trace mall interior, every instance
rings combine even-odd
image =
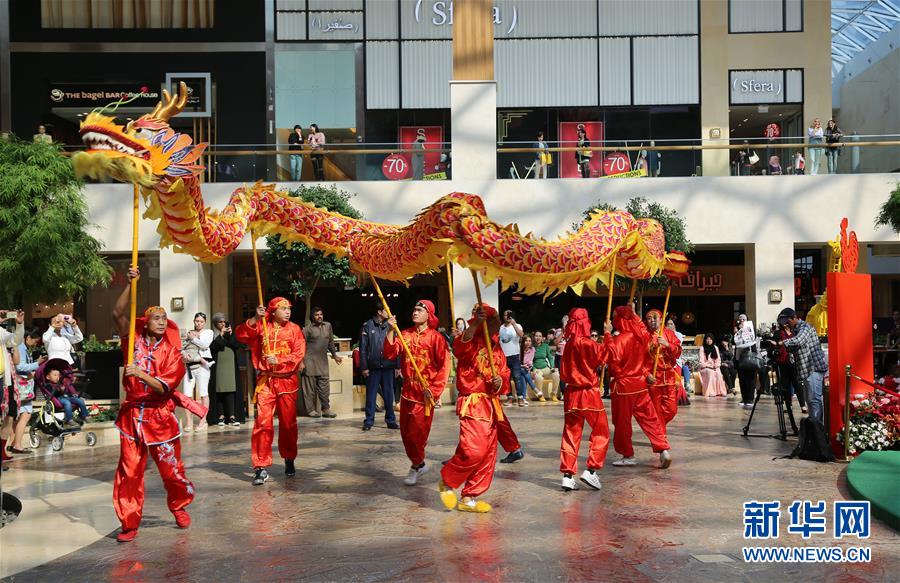
[[[184,81],[191,97],[170,127],[208,145],[202,157],[202,197],[209,208],[222,209],[236,189],[262,181],[285,191],[324,185],[351,194],[350,203],[367,221],[404,226],[439,197],[454,192],[479,194],[492,221],[551,240],[574,231],[599,204],[624,210],[635,197],[675,210],[693,247],[688,276],[672,286],[667,310],[687,340],[730,333],[740,314],[767,329],[787,307],[804,317],[823,298],[842,218],[859,239],[859,273],[871,275],[871,322],[876,346],[884,344],[900,310],[900,235],[874,219],[900,181],[900,4],[894,0],[187,0],[0,0],[0,132],[29,140],[43,128],[67,156],[84,149],[79,125],[91,113],[127,95],[114,114],[124,122],[136,119]],[[2,477],[22,492],[33,486],[22,475],[63,471],[43,490],[42,527],[52,523],[54,505],[61,504],[73,537],[38,549],[0,529],[0,577],[12,581],[160,579],[202,580],[228,576],[233,562],[237,579],[342,580],[545,580],[562,575],[575,580],[607,580],[627,571],[633,580],[663,580],[667,555],[650,544],[730,554],[740,545],[739,524],[721,540],[694,523],[695,545],[667,517],[641,518],[625,510],[609,511],[596,537],[616,538],[614,521],[634,519],[643,533],[624,542],[627,553],[596,547],[597,557],[612,551],[616,568],[591,574],[570,568],[574,561],[594,563],[587,530],[575,536],[564,524],[591,520],[592,506],[559,505],[565,519],[541,523],[549,491],[508,490],[540,518],[533,522],[426,524],[368,501],[354,518],[353,483],[326,477],[347,468],[325,444],[334,439],[367,472],[384,449],[404,458],[397,439],[365,445],[349,425],[329,434],[326,424],[301,419],[301,452],[319,460],[300,471],[303,485],[284,489],[263,502],[238,483],[247,439],[190,436],[184,448],[200,451],[187,468],[211,483],[201,495],[222,495],[220,524],[208,499],[198,525],[210,538],[179,541],[198,550],[176,549],[155,475],[151,528],[161,533],[123,555],[110,534],[119,527],[108,498],[119,438],[113,429],[100,430],[96,453],[74,442]],[[140,221],[138,306],[163,306],[181,330],[191,329],[195,313],[222,313],[235,324],[252,317],[259,302],[250,237],[219,263],[203,263],[163,245],[154,219]],[[92,230],[113,273],[111,282],[54,304],[25,300],[26,326],[46,326],[57,313],[74,314],[87,337],[115,345],[119,339],[112,311],[132,260],[132,185],[88,179],[83,189]],[[477,293],[468,269],[455,266],[381,286],[403,325],[416,300],[431,299],[444,328],[472,309]],[[511,311],[529,331],[555,329],[571,308],[585,307],[600,328],[608,289],[532,296],[500,281],[482,289],[484,301]],[[355,283],[320,281],[310,298],[290,298],[321,307],[347,357],[375,303],[374,287],[362,276]],[[520,566],[475,570],[454,554],[467,539],[514,549],[514,529],[550,528],[549,563],[540,560],[540,548]],[[698,481],[744,447],[731,435],[710,454],[689,444],[724,427],[720,418],[685,420],[676,435],[693,460]],[[300,555],[286,557],[254,540],[259,564],[228,549],[219,565],[198,555],[219,552],[216,536],[236,550],[242,543],[226,530],[233,515],[237,531],[256,530],[267,546],[326,544],[307,572]],[[333,409],[357,431],[365,399],[349,359],[330,363]],[[521,421],[531,439],[551,435],[530,461],[547,465],[527,480],[554,479],[558,420],[544,422],[531,411]],[[398,569],[345,560],[354,537],[377,540],[379,532],[396,543]],[[748,564],[704,562],[683,554],[671,565],[673,580],[748,575]],[[756,451],[710,481],[710,488],[728,489],[785,449],[764,441]],[[887,580],[900,566],[897,533],[879,524],[877,551],[866,580]],[[843,133],[842,145],[814,168],[807,130],[814,120],[836,120]],[[702,487],[629,477],[613,487],[691,497],[680,516],[700,509]],[[90,392],[99,404],[114,407],[123,397],[116,361],[105,375],[98,373]],[[298,154],[289,140],[298,124],[305,140],[315,126],[326,138],[322,155]],[[838,472],[794,470],[791,491],[811,474],[829,485],[810,487],[820,497],[834,498]],[[253,414],[253,365],[242,355],[239,365],[247,418]],[[639,311],[664,307],[665,286],[640,286]],[[447,545],[451,571],[431,551],[417,568],[416,545],[438,540]],[[262,288],[270,295],[266,237],[258,240]],[[293,495],[315,497],[320,509],[303,508],[288,521]],[[354,521],[346,539],[327,534],[329,522]],[[401,514],[429,504],[424,495],[402,497]],[[372,496],[392,496],[386,465]],[[535,152],[547,146],[551,157],[541,180]],[[790,574],[786,566],[769,565],[759,580]],[[578,132],[582,127],[594,153],[582,159]],[[389,546],[366,540],[373,564]],[[625,503],[637,514],[647,501],[632,492]],[[403,515],[410,539],[386,524]],[[630,295],[624,283],[609,294],[618,305]],[[74,502],[63,503],[66,481],[79,490]],[[633,566],[644,548],[653,566]],[[176,569],[158,557],[188,557]],[[827,573],[816,564],[800,578]],[[502,484],[519,476],[497,470]],[[227,500],[231,487],[241,489],[240,498]],[[448,390],[443,416],[454,406]]]

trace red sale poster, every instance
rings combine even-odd
[[[604,135],[604,122],[590,121],[588,122],[559,122],[558,133],[561,147],[576,147],[578,139],[577,132],[578,126],[583,125],[586,131],[587,139],[592,146],[598,147],[603,145]],[[559,166],[559,178],[572,178],[581,177],[581,172],[577,163],[575,151],[558,152]],[[601,152],[595,152],[590,162],[591,176],[598,177],[602,175],[602,157]]]
[[[413,145],[416,141],[419,135],[424,135],[425,141],[424,172],[425,176],[436,173],[435,167],[440,164],[440,150],[442,146],[443,138],[443,131],[441,126],[401,126],[399,129],[399,140],[400,144],[403,149],[412,149]],[[404,153],[403,155],[412,166],[412,153]],[[411,167],[407,178],[411,178],[414,175]]]

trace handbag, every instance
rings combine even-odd
[[[551,153],[547,152],[541,152],[540,155],[541,164],[549,166],[550,165],[552,165],[552,157]]]
[[[760,161],[759,157],[755,151],[753,151],[749,157],[749,161],[751,165],[754,165]]]
[[[15,388],[19,402],[33,400],[35,396],[34,389],[34,379],[27,379],[20,376],[16,380],[16,384]]]

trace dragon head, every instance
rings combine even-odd
[[[77,175],[99,179],[110,179],[122,182],[136,183],[146,187],[152,187],[165,180],[172,181],[197,175],[203,171],[204,166],[195,163],[206,149],[206,144],[194,145],[190,136],[174,132],[168,123],[169,119],[181,112],[187,100],[187,87],[182,81],[177,95],[172,96],[163,89],[163,98],[152,111],[123,126],[117,123],[115,118],[104,114],[107,108],[101,108],[92,112],[81,122],[80,135],[87,149],[74,155],[72,161]],[[124,102],[114,103],[113,108]]]

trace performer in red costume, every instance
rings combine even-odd
[[[148,452],[156,464],[166,490],[168,507],[180,528],[187,528],[192,520],[185,509],[194,499],[194,485],[187,479],[181,459],[180,426],[173,412],[176,406],[180,406],[203,418],[206,414],[205,408],[176,390],[185,373],[182,355],[179,327],[167,318],[166,310],[158,306],[148,308],[142,317],[136,319],[134,331],[129,328],[130,286],[126,286],[113,308],[113,317],[118,329],[126,363],[128,359],[128,337],[135,332],[133,364],[126,366],[122,383],[126,396],[120,408],[115,424],[120,433],[120,457],[114,480],[113,504],[122,528],[116,540],[127,543],[135,538],[141,522],[144,497],[144,475]],[[128,275],[129,281],[140,277],[138,269],[130,269]]]
[[[562,358],[561,377],[565,382],[564,401],[565,418],[560,455],[560,470],[563,474],[562,488],[567,491],[576,490],[578,486],[573,477],[577,470],[577,462],[584,424],[586,421],[591,428],[587,468],[580,477],[581,481],[597,491],[602,487],[597,473],[603,466],[609,443],[609,430],[597,370],[605,361],[605,354],[602,345],[591,339],[591,322],[584,308],[571,308],[564,332],[566,347]]]
[[[645,316],[645,323],[650,335],[645,356],[645,367],[653,378],[654,362],[657,358],[656,373],[649,392],[664,431],[668,423],[677,415],[677,377],[681,376],[680,366],[676,377],[676,360],[681,357],[682,349],[681,344],[674,331],[663,327],[663,335],[659,337],[659,330],[662,323],[662,313],[655,309],[649,311]]]
[[[663,424],[657,415],[647,387],[655,381],[646,367],[645,355],[650,338],[646,329],[631,305],[615,308],[612,325],[620,332],[616,337],[611,336],[609,321],[605,326],[603,349],[611,374],[612,417],[615,429],[613,441],[615,450],[622,455],[622,459],[612,462],[614,466],[636,466],[631,438],[632,432],[631,418],[635,418],[650,441],[654,452],[659,452],[661,468],[668,468],[671,463],[670,447],[667,441]]]
[[[425,460],[425,450],[434,416],[434,404],[438,402],[447,382],[450,362],[447,341],[437,330],[439,321],[436,315],[434,304],[428,300],[421,300],[415,303],[412,313],[413,326],[401,332],[427,385],[423,387],[396,334],[396,317],[389,318],[389,329],[385,337],[383,355],[385,359],[401,359],[401,368],[404,380],[404,387],[401,395],[399,424],[402,439],[411,467],[403,483],[410,486],[415,485],[419,478],[430,469]]]
[[[497,310],[483,303],[473,310],[474,314],[467,329],[454,343],[454,354],[457,359],[457,389],[459,394],[456,409],[460,425],[460,438],[455,454],[442,469],[439,490],[441,499],[446,508],[467,512],[485,513],[491,510],[490,504],[476,499],[490,488],[496,463],[498,439],[498,422],[505,418],[499,396],[510,392],[510,372],[506,364],[506,358],[499,344],[500,319]],[[487,348],[483,322],[487,322],[492,346]],[[455,489],[464,485],[459,501]],[[493,361],[493,370],[489,358]]]
[[[290,321],[291,303],[283,297],[276,297],[269,302],[268,307],[258,306],[256,316],[235,328],[235,337],[250,348],[252,363],[257,373],[257,382],[254,396],[257,407],[256,417],[251,439],[254,472],[253,485],[263,485],[269,478],[267,468],[272,464],[272,445],[274,434],[274,415],[276,411],[279,421],[278,450],[285,463],[285,475],[292,478],[296,473],[294,461],[297,455],[298,431],[296,407],[298,386],[298,373],[302,370],[306,344],[301,328]]]

